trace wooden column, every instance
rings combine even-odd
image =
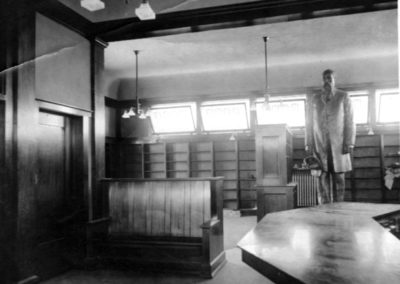
[[[92,143],[91,151],[93,159],[92,162],[92,187],[89,187],[89,192],[88,197],[92,199],[89,202],[89,221],[95,216],[100,216],[104,206],[104,193],[101,186],[100,179],[105,177],[105,136],[106,132],[105,119],[105,101],[104,78],[104,50],[108,44],[96,39],[92,41],[91,48],[91,70],[92,102],[92,108],[93,114],[91,123]]]
[[[36,234],[36,229],[40,221],[36,217],[36,195],[38,184],[38,160],[36,135],[37,131],[38,111],[35,99],[35,29],[36,25],[35,12],[31,10],[31,1],[19,1],[17,10],[15,12],[15,17],[6,19],[7,30],[5,43],[7,50],[6,94],[5,99],[5,177],[2,181],[3,203],[6,214],[7,221],[2,228],[6,235],[6,242],[1,244],[8,252],[8,268],[7,273],[15,280],[27,278],[35,274],[36,268],[34,253]]]

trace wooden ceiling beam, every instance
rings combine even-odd
[[[271,21],[275,22],[295,20],[329,16],[389,9],[397,9],[397,1],[389,0],[291,0],[284,1],[273,0],[267,0],[208,8],[175,12],[164,14],[158,14],[155,20],[141,21],[136,17],[118,20],[96,23],[94,27],[93,33],[97,36],[108,42],[125,40],[188,32],[201,31],[209,29],[217,29],[266,23]]]

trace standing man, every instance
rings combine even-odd
[[[315,94],[308,104],[306,131],[306,151],[313,154],[320,161],[322,173],[319,178],[320,184],[318,194],[318,200],[319,204],[344,201],[345,187],[345,172],[352,170],[351,159],[350,154],[354,148],[356,131],[353,116],[353,110],[350,97],[347,93],[335,87],[335,72],[329,69],[324,71],[322,75],[323,83],[323,88],[319,93]]]

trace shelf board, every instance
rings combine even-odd
[[[144,161],[145,164],[162,164],[166,162],[163,161]]]
[[[209,150],[201,150],[197,151],[190,151],[190,153],[210,153],[213,151]]]
[[[192,172],[212,172],[212,170],[210,169],[208,170],[189,170]]]
[[[256,169],[239,169],[239,171],[256,171]]]
[[[374,156],[355,156],[352,158],[356,159],[371,158],[380,158],[380,156],[378,155]]]
[[[190,152],[186,151],[178,151],[168,152],[167,150],[166,154],[168,155],[179,154],[187,154]]]
[[[386,158],[395,157],[400,157],[400,154],[388,154],[383,156]]]
[[[353,165],[353,172],[354,170],[363,169],[380,169],[382,168],[377,166],[371,167],[364,167],[366,166],[362,167],[354,167]]]
[[[184,160],[175,161],[167,160],[166,163],[188,163],[188,161]]]
[[[189,172],[189,170],[167,170],[167,172]]]
[[[202,162],[205,163],[203,162],[212,163],[212,161],[210,160],[192,160],[189,162],[194,163],[198,163]]]
[[[225,172],[234,171],[238,171],[235,169],[215,169],[217,168],[213,169],[217,172]]]
[[[222,160],[214,160],[214,162],[236,162],[236,159],[224,159]]]
[[[167,171],[161,170],[156,170],[152,171],[148,170],[143,171],[146,173],[164,173]]]
[[[164,152],[160,152],[154,153],[144,152],[145,155],[165,155],[165,153]]]

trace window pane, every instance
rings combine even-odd
[[[290,126],[305,126],[305,99],[300,99],[298,100],[288,100],[274,101],[270,101],[269,105],[269,109],[265,109],[264,102],[256,102],[257,122],[259,124],[280,124],[284,123]]]
[[[350,94],[351,99],[354,112],[354,120],[356,124],[366,124],[368,121],[368,95],[354,95],[354,96]]]
[[[400,95],[398,91],[396,92],[380,92],[377,97],[378,106],[377,107],[378,114],[377,116],[378,118],[378,122],[386,123],[387,122],[400,122],[400,113],[399,109],[400,101]]]
[[[247,112],[247,104],[243,102],[243,103],[217,104],[207,104],[201,106],[201,113],[203,125],[205,131],[237,130],[244,130],[249,128],[248,116]]]
[[[188,132],[195,132],[195,121],[192,109],[194,108],[186,104],[186,106],[162,107],[157,107],[151,108],[151,120],[153,127],[155,133],[165,133]]]

